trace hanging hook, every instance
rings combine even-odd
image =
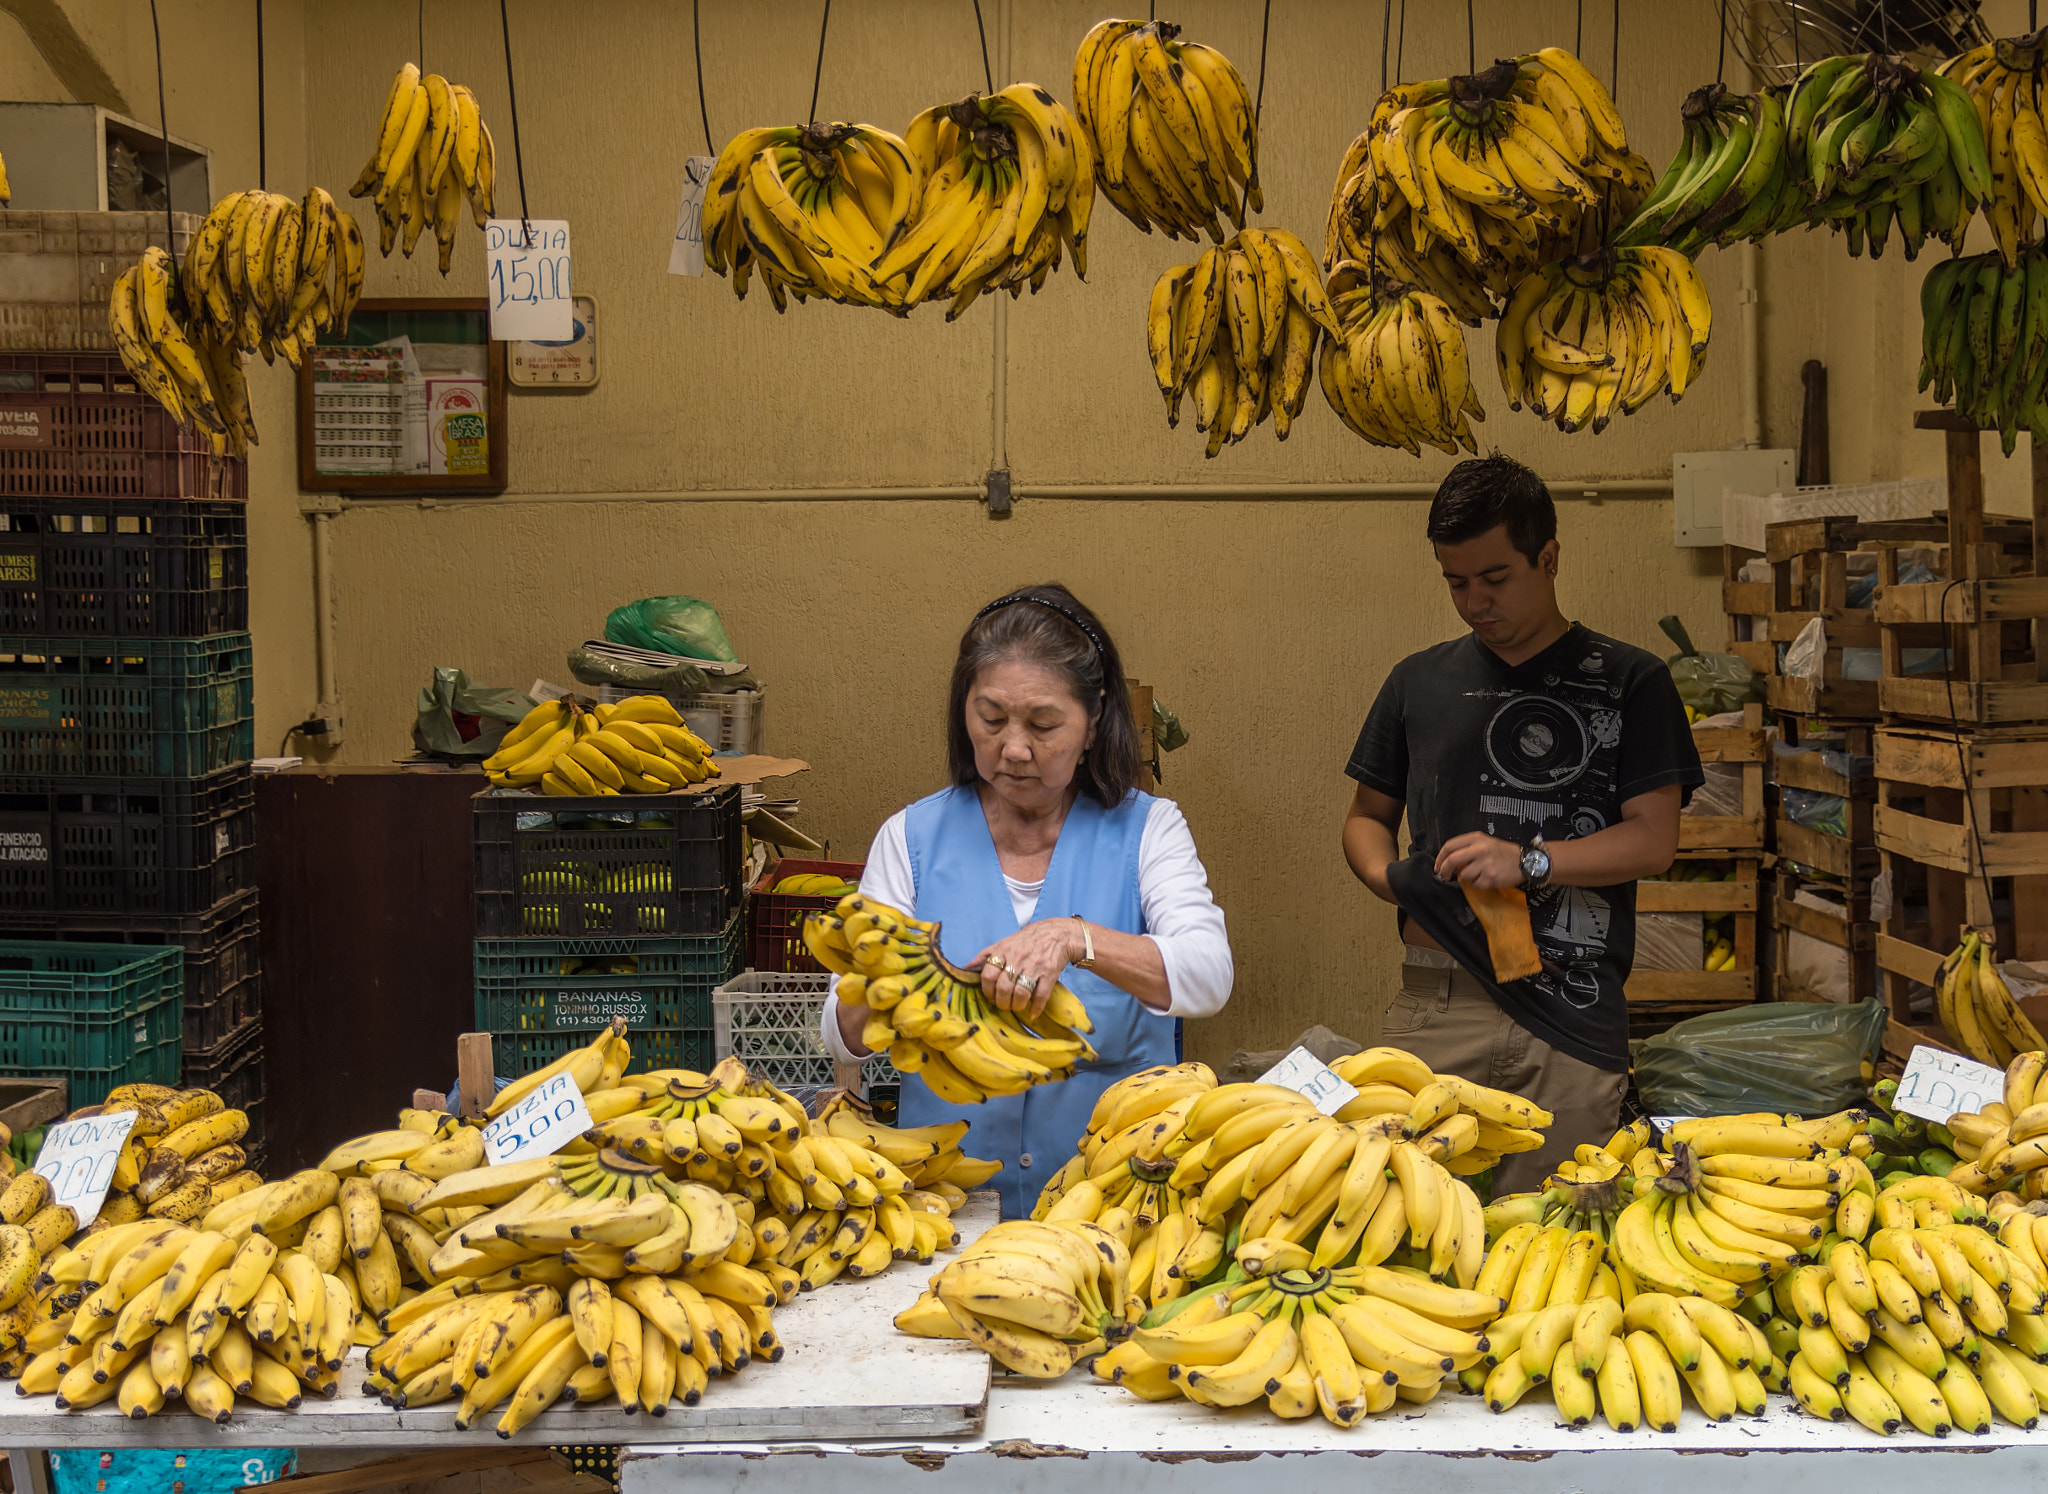
[[[824,0],[818,55],[814,77],[814,85],[809,112],[806,118],[806,123],[815,122],[825,46],[831,6],[831,0]]]

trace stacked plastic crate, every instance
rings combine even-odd
[[[92,1103],[118,1082],[202,1083],[251,1113],[252,1150],[260,1150],[261,1044],[252,780],[253,666],[247,623],[246,470],[133,386],[114,353],[0,353],[0,940],[0,1070],[69,1077],[72,1105]],[[170,978],[111,981],[125,966],[163,959],[148,946],[178,948]]]
[[[668,1068],[707,1071],[714,1061],[712,992],[741,968],[744,951],[741,870],[740,789],[715,782],[695,792],[579,798],[490,790],[474,799],[475,911],[474,986],[477,1028],[493,1034],[496,1073],[508,1079],[547,1065],[617,1016],[629,1023],[635,1072]]]

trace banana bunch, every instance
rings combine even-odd
[[[1339,329],[1310,254],[1298,238],[1285,230],[1250,228],[1190,264],[1169,268],[1154,285],[1147,316],[1147,343],[1155,377],[1167,405],[1169,427],[1177,427],[1183,395],[1193,389],[1198,429],[1209,433],[1207,456],[1214,458],[1226,442],[1235,443],[1272,414],[1277,435],[1284,441],[1306,400],[1321,328],[1335,335]]]
[[[73,1119],[96,1114],[137,1114],[118,1159],[96,1223],[123,1224],[149,1217],[192,1224],[219,1204],[248,1192],[262,1183],[238,1142],[248,1133],[246,1113],[226,1108],[218,1095],[204,1089],[180,1090],[153,1084],[118,1085],[101,1104],[74,1113]],[[0,1194],[0,1218],[12,1219],[6,1196]],[[23,1188],[33,1188],[27,1173],[14,1181]]]
[[[152,246],[112,283],[108,306],[110,332],[124,365],[140,387],[182,423],[194,423],[208,438],[216,455],[244,454],[256,435],[239,351],[213,338],[200,323],[188,319],[174,285],[175,263],[161,247]]]
[[[1497,325],[1496,356],[1512,408],[1529,407],[1568,434],[1590,425],[1596,434],[1605,429],[1616,411],[1630,415],[1664,390],[1677,402],[1702,366],[1711,330],[1711,308],[1704,284],[1690,260],[1676,250],[1646,246],[1605,250],[1561,260],[1528,277],[1515,290]]]
[[[1071,112],[1035,83],[1015,83],[989,96],[973,95],[923,111],[911,121],[903,140],[921,175],[922,195],[913,220],[872,266],[875,281],[896,285],[906,307],[949,296],[948,322],[960,316],[985,289],[1003,288],[1016,298],[1027,283],[1035,293],[1071,250],[1077,277],[1086,278],[1086,240],[1095,189],[1092,153]]]
[[[2042,1050],[2048,1042],[2017,1004],[1998,970],[1994,950],[1973,930],[1944,959],[1935,984],[1936,1014],[1943,1028],[1963,1050],[1981,1062],[2002,1068],[2014,1063],[2019,1056]],[[2048,284],[2048,260],[2043,261],[2042,274]]]
[[[0,206],[4,206],[11,201],[11,188],[8,178],[4,157],[0,157]]]
[[[1484,418],[1484,409],[1470,383],[1467,350],[1459,317],[1443,299],[1425,289],[1401,287],[1384,280],[1376,287],[1366,265],[1345,259],[1330,273],[1330,295],[1344,332],[1324,342],[1319,377],[1327,402],[1350,430],[1375,445],[1402,448],[1417,456],[1423,443],[1451,453],[1461,447],[1478,452],[1469,421]]]
[[[465,195],[479,229],[493,216],[495,148],[474,94],[465,86],[450,83],[438,74],[423,75],[410,61],[400,68],[388,93],[374,151],[350,190],[351,198],[373,197],[380,228],[380,251],[387,258],[402,235],[402,251],[409,258],[429,222],[439,245],[439,270],[445,276],[449,271]]]
[[[1420,1405],[1432,1400],[1450,1376],[1493,1361],[1489,1324],[1500,1311],[1500,1298],[1369,1265],[1335,1269],[1251,1259],[1240,1249],[1240,1269],[1222,1283],[1147,1317],[1127,1340],[1095,1360],[1094,1373],[1152,1401],[1181,1396],[1205,1406],[1237,1406],[1264,1398],[1271,1412],[1287,1420],[1319,1414],[1345,1430],[1401,1402]]]
[[[2048,216],[2048,129],[2041,99],[2042,68],[2048,61],[2048,36],[2039,31],[2023,38],[1998,40],[1954,57],[1938,69],[1943,82],[1950,83],[1961,95],[1977,125],[1983,151],[1977,158],[1981,189],[1971,193],[1983,205],[1999,251],[2009,268],[2019,264],[2022,248],[2036,237],[2035,215]],[[1962,110],[1953,108],[1944,111],[1944,121]]]
[[[1129,1319],[1140,1306],[1130,1299],[1130,1255],[1122,1240],[1105,1228],[1085,1221],[1048,1222],[1011,1220],[993,1226],[930,1279],[926,1292],[894,1320],[898,1330],[918,1336],[968,1339],[1015,1373],[1042,1379],[1057,1378],[1129,1331]]]
[[[1225,241],[1221,218],[1242,231],[1246,211],[1263,212],[1263,197],[1258,178],[1256,105],[1238,70],[1220,52],[1198,43],[1178,41],[1182,28],[1170,22],[1110,19],[1093,26],[1077,49],[1073,72],[1075,110],[1097,182],[1118,211],[1148,234],[1156,224],[1169,239],[1197,239],[1204,230],[1218,245]]]
[[[981,994],[979,975],[952,966],[940,951],[937,924],[921,923],[858,893],[843,899],[831,913],[809,913],[802,928],[806,945],[825,968],[842,977],[836,989],[840,1003],[869,1010],[862,1041],[871,1051],[886,1051],[900,1073],[919,1073],[941,1098],[964,1105],[1066,1078],[1076,1063],[1096,1057],[1084,1035],[1094,1025],[1080,999],[1058,984],[1044,1012],[1029,1026],[1019,1014],[992,1006]]]
[[[884,252],[904,237],[922,201],[925,169],[901,138],[868,124],[814,123],[806,127],[761,127],[740,132],[721,152],[706,186],[701,226],[707,268],[732,278],[736,296],[744,299],[753,272],[758,266],[778,312],[792,293],[800,302],[812,296],[906,312],[907,278],[880,283],[871,272]]]
[[[1980,1111],[1953,1114],[1945,1125],[1922,1123],[1929,1146],[1912,1158],[1921,1172],[1937,1174],[1971,1193],[2010,1192],[2031,1203],[2048,1193],[2048,1120],[2048,1088],[2040,1084],[2048,1057],[2038,1048],[2017,1054],[2006,1067],[2003,1101],[1988,1104]],[[1893,1120],[1901,1130],[1914,1119],[1900,1112]],[[1929,1151],[1946,1154],[1940,1157],[1926,1156]]]
[[[484,766],[491,783],[502,788],[540,788],[546,795],[583,797],[667,792],[722,775],[709,744],[689,730],[672,704],[660,695],[645,695],[614,703],[602,703],[587,711],[571,698],[541,703],[510,731]]]
[[[230,1229],[148,1219],[98,1229],[51,1257],[40,1278],[29,1327],[11,1364],[21,1395],[55,1394],[60,1409],[82,1410],[113,1400],[129,1418],[145,1418],[177,1399],[197,1415],[225,1425],[240,1397],[264,1406],[293,1410],[308,1393],[330,1399],[338,1390],[340,1366],[357,1338],[362,1309],[348,1282],[336,1274],[342,1248],[341,1232],[302,1230],[294,1247],[251,1225],[303,1224],[318,1194],[299,1191],[277,1197],[269,1210],[242,1214]],[[239,1198],[214,1211],[236,1209]]]
[[[1605,88],[1568,51],[1550,47],[1475,74],[1400,85],[1380,97],[1370,124],[1345,154],[1332,197],[1325,263],[1349,257],[1426,288],[1466,315],[1488,313],[1541,265],[1597,246],[1584,240],[1592,226],[1631,212],[1653,183],[1647,163],[1628,149],[1623,124]]]
[[[1903,1176],[1920,1175],[1947,1176],[1963,1159],[1955,1149],[1958,1139],[1950,1128],[1892,1108],[1898,1088],[1897,1080],[1887,1079],[1874,1084],[1871,1097],[1878,1110],[1869,1121],[1866,1133],[1875,1148],[1867,1161],[1882,1186]],[[2015,1075],[2009,1068],[2005,1086],[2008,1104],[1989,1108],[2000,1113],[1990,1124],[1991,1131],[2008,1122],[2014,1113],[2008,1106],[2016,1091]],[[2024,1092],[2031,1097],[2031,1086]]]
[[[770,895],[830,896],[834,902],[848,895],[858,892],[858,883],[834,874],[802,873],[781,878],[769,889]]]
[[[313,347],[321,330],[344,334],[364,283],[366,249],[353,216],[339,209],[325,189],[313,187],[301,204],[279,194],[253,190],[228,195],[214,205],[187,249],[181,287],[188,323],[204,329],[213,343],[274,362],[280,354],[295,368]]]
[[[1402,1136],[1435,1153],[1448,1171],[1461,1176],[1475,1176],[1494,1166],[1503,1156],[1541,1149],[1544,1129],[1555,1123],[1551,1113],[1515,1095],[1449,1074],[1434,1074],[1424,1062],[1401,1049],[1382,1046],[1337,1059],[1329,1067],[1360,1093],[1334,1114],[1338,1121],[1365,1121],[1393,1115],[1403,1118]]]
[[[1693,256],[1710,243],[1720,246],[1756,240],[1805,220],[1808,208],[1803,163],[1787,145],[1786,90],[1770,89],[1755,95],[1734,94],[1718,82],[1691,91],[1681,107],[1682,139],[1677,155],[1615,241],[1624,245],[1659,244]],[[1918,252],[1918,241],[1908,238],[1908,257]]]

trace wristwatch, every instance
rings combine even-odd
[[[1524,879],[1524,889],[1529,891],[1539,890],[1548,884],[1551,874],[1551,858],[1540,837],[1523,850],[1519,861]]]

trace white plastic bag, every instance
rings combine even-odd
[[[1816,615],[1803,629],[1787,650],[1784,668],[1785,675],[1821,681],[1824,673],[1827,642],[1824,620]]]

